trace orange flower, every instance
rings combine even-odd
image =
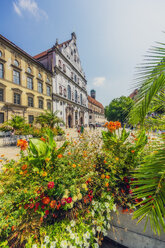
[[[23,169],[21,170],[26,170],[27,168],[27,164],[24,164],[21,168]]]
[[[28,171],[26,170],[25,169],[24,174],[27,174]]]
[[[114,159],[117,161],[120,159],[117,157]]]
[[[15,226],[13,225],[11,228],[12,232],[13,231],[15,230]]]
[[[111,177],[108,175],[106,175],[106,178],[109,179]]]
[[[42,175],[43,177],[47,176],[47,172],[43,172]]]
[[[46,142],[46,139],[43,137],[41,137],[40,140],[43,140],[41,141]]]
[[[104,179],[105,177],[104,173],[103,175],[102,173],[101,178]]]
[[[131,150],[131,153],[135,153],[135,151],[133,150]]]
[[[50,200],[50,198],[49,197],[45,197],[42,199],[42,203],[46,205],[49,204]]]
[[[71,152],[68,152],[68,155],[71,155]]]
[[[45,161],[48,162],[50,161],[50,158],[46,158]]]
[[[96,165],[93,165],[94,168],[96,168]]]
[[[0,162],[4,161],[0,159]]]
[[[87,180],[90,182],[93,180],[90,178]]]
[[[62,158],[62,154],[60,154],[56,157],[61,158]]]
[[[107,163],[106,159],[105,161],[104,159],[104,163]]]
[[[51,208],[55,208],[56,206],[57,205],[55,200],[54,200],[50,202],[50,206]]]
[[[109,183],[108,182],[104,184],[106,185],[104,186],[109,187]]]
[[[21,139],[17,141],[17,146],[21,148],[22,152],[24,149],[25,151],[28,146],[28,142],[25,140]]]
[[[4,154],[2,154],[1,157],[4,157]]]
[[[75,168],[76,168],[76,164],[72,164],[72,167]]]

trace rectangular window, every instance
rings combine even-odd
[[[34,106],[33,101],[33,97],[28,97],[28,105],[29,107],[33,107]]]
[[[20,85],[20,73],[17,71],[13,70],[13,82],[16,84]]]
[[[0,78],[3,78],[4,76],[4,68],[2,63],[0,63]]]
[[[50,96],[51,94],[51,90],[50,86],[47,86],[47,96]]]
[[[43,109],[43,100],[39,99],[39,108],[42,109]]]
[[[49,102],[47,102],[47,109],[50,110],[51,110],[51,103]]]
[[[20,105],[21,104],[21,100],[20,102],[21,98],[20,94],[16,93],[14,93],[14,104],[16,104]]]
[[[27,78],[27,88],[32,90],[33,88],[33,82],[32,78],[28,77]]]
[[[34,121],[34,116],[33,115],[29,115],[28,118],[29,125],[30,123],[31,125]]]
[[[0,112],[0,123],[4,123],[4,113]]]
[[[4,101],[4,90],[2,89],[0,89],[0,101]]]
[[[40,82],[38,82],[38,91],[39,93],[43,93],[43,84]]]

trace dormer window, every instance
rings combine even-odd
[[[28,73],[31,73],[32,71],[30,67],[28,67],[27,70]]]
[[[0,50],[0,57],[2,57],[2,52]]]
[[[42,78],[41,74],[39,72],[38,77],[38,78]]]
[[[16,60],[14,60],[14,65],[18,67],[19,66],[19,62]]]

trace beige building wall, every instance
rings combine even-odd
[[[3,65],[3,73],[0,73],[0,91],[1,95],[4,94],[0,98],[0,122],[2,122],[2,118],[4,114],[4,121],[10,120],[13,115],[19,115],[24,116],[27,121],[28,121],[30,115],[35,117],[41,113],[48,109],[48,106],[52,108],[52,75],[49,71],[44,69],[42,65],[41,67],[38,62],[33,61],[33,59],[29,56],[11,46],[7,42],[3,41],[0,36],[0,65]],[[14,83],[13,70],[19,72],[20,76],[20,85]],[[14,104],[14,94],[20,94],[20,104]],[[28,77],[32,79],[33,85],[33,89],[28,89],[27,80]],[[38,93],[38,82],[41,82],[43,86],[43,93]],[[33,98],[33,107],[28,107],[28,97]],[[39,108],[39,100],[43,101],[43,108]],[[50,87],[50,95],[47,94],[47,86]]]

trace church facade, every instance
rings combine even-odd
[[[76,37],[75,33],[71,33],[71,39],[67,41],[59,44],[57,39],[56,44],[51,48],[33,57],[41,63],[49,70],[53,72],[53,81],[52,79],[53,87],[53,111],[58,111],[58,116],[66,123],[66,127],[71,128],[82,124],[86,126],[89,122],[88,117],[88,104],[87,85],[87,81],[81,65],[80,59],[76,42]]]

